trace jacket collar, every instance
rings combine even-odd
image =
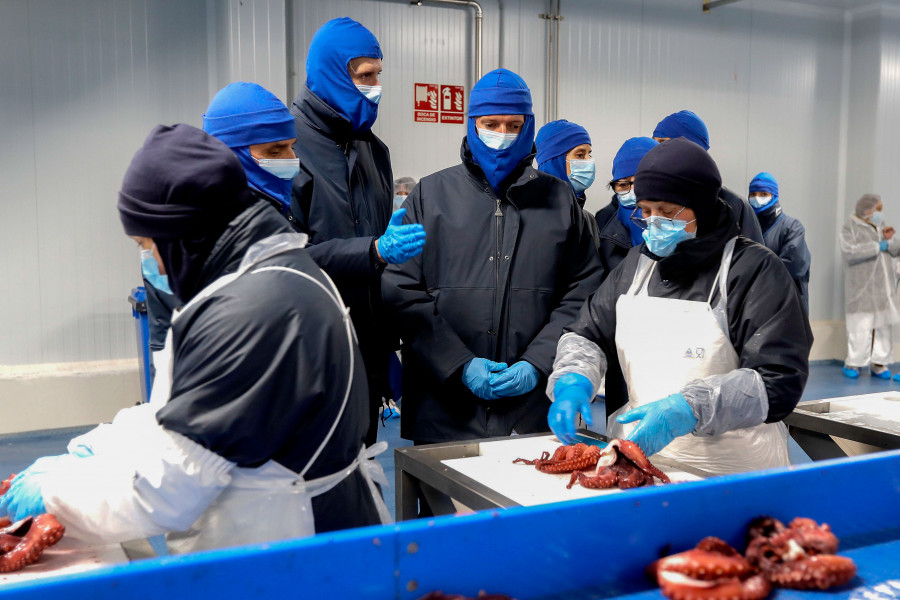
[[[508,177],[504,181],[501,188],[506,200],[510,200],[509,193],[512,189],[523,185],[537,178],[537,171],[533,166],[535,151],[534,145],[531,153],[523,159]],[[471,179],[481,186],[490,187],[484,172],[475,160],[468,145],[466,136],[462,141],[460,153],[463,165]]]
[[[374,135],[371,130],[354,134],[351,123],[305,86],[293,102],[290,111],[295,118],[302,118],[314,129],[320,132],[327,137],[343,145],[355,139],[366,139]]]
[[[619,205],[616,195],[614,194],[610,204],[614,207],[610,217],[605,224],[599,222],[600,232],[599,239],[607,239],[624,248],[630,248],[632,247],[630,230],[619,220],[618,211]]]

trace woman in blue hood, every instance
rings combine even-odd
[[[596,171],[596,165],[591,155],[592,149],[590,136],[585,128],[577,124],[562,119],[545,124],[538,132],[536,139],[537,154],[536,159],[539,170],[557,177],[570,184],[576,199],[583,210],[586,200],[585,192],[594,182]],[[584,215],[588,222],[595,245],[599,246],[599,234],[596,221],[591,213],[585,211]]]

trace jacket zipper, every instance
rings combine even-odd
[[[500,262],[502,258],[502,221],[503,215],[501,207],[501,200],[498,196],[496,200],[496,209],[494,214],[496,226],[496,244],[495,267],[495,288],[492,324],[494,333],[493,338],[494,349],[493,353],[495,362],[498,358],[498,354],[500,349],[499,338],[499,316],[497,315],[498,293],[502,303],[502,292],[500,289]]]

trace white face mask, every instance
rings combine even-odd
[[[636,196],[633,187],[629,192],[622,194],[617,192],[617,195],[620,205],[626,208],[634,208],[636,205]]]
[[[291,159],[257,159],[259,166],[276,177],[286,180],[293,180],[299,172],[300,168],[299,158]]]
[[[382,95],[382,90],[383,86],[379,85],[375,86],[360,85],[356,85],[356,88],[368,99],[376,104],[378,104]]]
[[[488,147],[494,150],[503,150],[509,148],[515,141],[519,134],[515,133],[509,134],[505,134],[484,129],[476,128],[479,139]]]
[[[870,215],[869,219],[870,223],[877,226],[883,223],[883,211],[875,211]]]
[[[764,196],[752,196],[749,198],[749,202],[753,208],[761,208],[765,206],[770,203],[773,197],[772,195],[768,195]]]

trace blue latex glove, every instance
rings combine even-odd
[[[889,247],[889,243],[888,240],[882,240],[879,244],[880,250],[883,251],[887,251]]]
[[[529,392],[535,388],[539,379],[539,373],[535,367],[526,361],[519,361],[504,371],[496,372],[490,376],[490,385],[496,397],[518,396]]]
[[[566,445],[570,445],[576,442],[575,418],[579,412],[588,426],[592,425],[592,418],[590,405],[593,394],[593,386],[588,378],[582,375],[574,373],[567,373],[559,378],[554,386],[554,401],[551,406],[548,416],[548,424],[555,435]]]
[[[39,459],[26,469],[16,475],[11,484],[10,488],[4,495],[0,496],[0,517],[7,516],[14,522],[30,516],[35,516],[46,512],[41,491],[41,479],[54,471],[65,469],[64,463],[69,460],[82,460],[78,456],[66,454],[64,455],[44,457]]]
[[[507,363],[499,363],[482,358],[474,358],[465,365],[462,376],[464,384],[478,397],[487,400],[492,400],[498,398],[491,389],[490,378],[492,373],[499,372],[507,369]]]
[[[405,207],[393,212],[388,226],[384,234],[376,240],[376,248],[380,256],[385,262],[393,264],[402,263],[421,253],[425,242],[426,234],[423,226],[417,223],[404,225],[402,221],[406,211]]]
[[[641,420],[627,439],[636,443],[644,452],[648,456],[655,454],[664,448],[676,438],[693,432],[698,422],[684,396],[680,393],[671,395],[666,398],[641,406],[621,415],[616,419],[620,423],[626,423]]]

